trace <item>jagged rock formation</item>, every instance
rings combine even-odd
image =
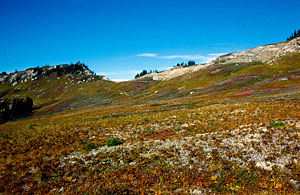
[[[8,82],[12,85],[16,85],[21,82],[26,82],[30,80],[37,80],[46,77],[54,76],[54,75],[58,77],[65,75],[70,75],[70,74],[74,75],[91,76],[95,74],[85,65],[78,62],[79,63],[69,65],[67,64],[60,65],[54,66],[47,66],[39,68],[31,68],[24,71],[17,72],[6,75],[7,74],[0,74],[0,84],[2,84],[6,82]]]

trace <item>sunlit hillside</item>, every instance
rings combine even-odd
[[[29,96],[34,100],[34,111],[29,115],[0,124],[0,193],[7,194],[162,194],[199,194],[203,193],[238,194],[298,194],[300,183],[300,111],[300,53],[294,51],[278,57],[270,63],[266,62],[250,62],[224,63],[217,60],[212,64],[197,71],[187,73],[168,80],[154,80],[150,77],[144,77],[125,82],[117,83],[95,75],[65,74],[61,76],[53,75],[12,85],[9,81],[0,85],[0,99],[10,99]]]

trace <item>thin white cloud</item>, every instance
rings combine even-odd
[[[112,81],[116,82],[120,82],[129,81],[131,79],[112,79]]]
[[[146,57],[162,59],[175,59],[192,60],[197,60],[201,63],[205,63],[209,62],[213,60],[217,57],[223,55],[223,53],[203,55],[167,55],[163,56],[153,53],[142,53],[144,54],[139,54],[135,56],[142,57]]]
[[[132,74],[136,74],[141,72],[141,70],[127,70],[123,71],[119,71],[103,72],[97,72],[97,75],[112,76],[117,76],[122,75],[120,76],[125,75]]]
[[[214,53],[212,54],[207,54],[210,56],[217,56],[218,57],[226,54],[228,53]]]
[[[157,57],[157,54],[153,53],[141,53],[143,54],[138,54],[135,56],[142,57]]]
[[[207,56],[197,55],[171,55],[167,56],[158,56],[159,58],[166,59],[179,59],[194,60],[202,60],[207,58]]]

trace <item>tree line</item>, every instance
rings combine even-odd
[[[188,61],[188,63],[182,62],[183,63],[178,63],[173,67],[177,67],[181,66],[185,67],[192,66],[196,65],[195,61]]]
[[[294,33],[293,33],[287,38],[287,42],[288,41],[297,37],[300,37],[300,28],[297,32],[295,29]]]
[[[29,97],[25,97],[27,98],[18,98],[11,100],[5,99],[0,101],[0,124],[5,122],[9,120],[13,120],[19,118],[19,117],[23,117],[31,113],[33,109],[33,100]]]
[[[154,73],[154,72],[157,73],[158,71],[157,70],[153,70],[147,71],[148,70],[144,70],[140,73],[139,73],[134,77],[136,78],[141,77],[147,74]]]

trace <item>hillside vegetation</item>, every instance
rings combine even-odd
[[[7,194],[173,194],[199,194],[203,193],[230,194],[298,194],[300,185],[300,98],[300,52],[292,52],[278,57],[270,63],[266,62],[216,62],[177,77],[161,81],[145,76],[131,81],[116,83],[94,75],[64,74],[59,77],[54,75],[13,85],[7,82],[0,85],[1,99],[11,99],[24,96],[32,97],[35,108],[32,115],[0,125],[0,192]]]

